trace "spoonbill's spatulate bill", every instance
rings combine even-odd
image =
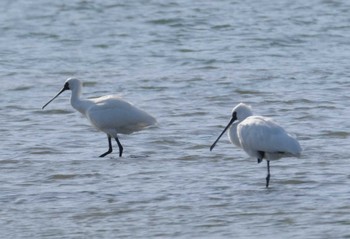
[[[78,79],[68,78],[60,92],[41,108],[43,109],[51,102],[63,92],[67,90],[72,90],[71,99],[71,103],[72,107],[87,117],[93,126],[99,130],[107,134],[109,148],[107,152],[103,153],[100,157],[103,157],[111,153],[113,149],[112,146],[111,138],[115,139],[119,148],[119,155],[121,158],[123,151],[123,147],[118,138],[118,134],[130,134],[143,129],[148,126],[156,124],[156,119],[144,111],[121,99],[115,96],[110,95],[92,99],[80,99],[80,96],[82,88],[82,83]]]
[[[228,135],[231,142],[237,146],[242,148],[248,155],[257,159],[259,164],[264,158],[267,162],[267,168],[266,187],[269,187],[270,173],[270,160],[276,160],[285,157],[299,157],[302,150],[298,141],[289,134],[280,126],[272,120],[272,119],[260,116],[253,116],[251,109],[248,105],[241,103],[232,109],[232,117],[228,124],[210,148],[211,151],[224,133],[230,128]]]

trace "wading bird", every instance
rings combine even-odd
[[[148,126],[156,124],[156,119],[144,111],[123,100],[113,95],[103,96],[99,98],[87,99],[80,99],[80,96],[82,88],[82,84],[80,80],[73,78],[68,78],[65,82],[64,87],[48,102],[41,108],[43,109],[51,102],[63,92],[70,89],[72,92],[70,100],[72,107],[84,115],[91,123],[95,128],[107,134],[109,148],[108,151],[100,155],[101,158],[113,152],[111,138],[115,139],[119,148],[119,157],[121,157],[123,152],[123,147],[118,138],[118,134],[130,134],[143,129]]]
[[[257,159],[260,164],[264,158],[267,162],[267,168],[266,187],[269,187],[270,175],[270,161],[279,159],[283,157],[299,157],[302,150],[298,141],[289,134],[280,126],[271,119],[266,117],[258,116],[254,116],[250,107],[243,103],[241,103],[232,109],[232,117],[228,124],[216,140],[210,147],[210,151],[212,151],[216,144],[224,133],[230,128],[228,135],[231,142],[237,146],[242,148],[248,155]]]

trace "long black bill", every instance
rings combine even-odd
[[[66,90],[70,89],[69,88],[65,86],[66,87],[63,87],[61,91],[56,94],[52,99],[45,104],[42,108],[43,109],[56,98],[62,93]]]
[[[210,151],[212,151],[216,144],[222,136],[232,124],[236,119],[237,118],[232,117],[229,123],[228,124],[216,140],[211,146],[210,149]]]

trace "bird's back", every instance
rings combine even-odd
[[[297,140],[290,135],[280,126],[272,120],[268,118],[259,116],[250,116],[244,120],[238,125],[237,129],[237,133],[241,144],[243,149],[251,156],[256,157],[258,156],[258,151],[265,152],[265,157],[268,159],[276,159],[287,156],[300,156],[301,148]]]

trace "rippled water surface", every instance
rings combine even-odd
[[[0,2],[0,130],[1,136],[0,159],[0,238],[350,238],[350,154],[349,71],[350,45],[350,4],[346,1],[313,0],[309,1],[159,1],[42,1],[11,0]],[[108,147],[106,136],[92,128],[86,119],[72,108],[69,102],[70,92],[66,92],[42,111],[40,107],[60,90],[66,78],[76,76],[84,81],[83,97],[117,94],[155,116],[159,126],[130,135],[120,135],[125,151],[121,159],[116,151],[104,158],[97,157]],[[230,144],[227,137],[223,137],[214,150],[209,153],[209,147],[227,124],[232,109],[239,101],[251,104],[256,114],[272,117],[297,137],[304,150],[300,159],[290,158],[271,162],[271,188],[265,189],[266,163],[258,164],[241,150]]]

